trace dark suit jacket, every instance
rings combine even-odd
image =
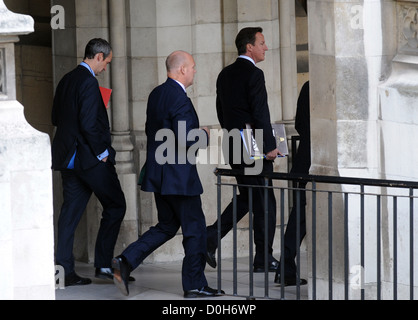
[[[203,194],[203,189],[198,174],[194,159],[187,158],[186,154],[193,145],[197,142],[201,143],[205,142],[204,148],[207,146],[207,136],[204,130],[199,130],[199,120],[193,105],[180,85],[175,81],[168,77],[166,82],[160,85],[153,90],[148,98],[146,126],[147,144],[147,155],[145,172],[141,186],[141,190],[159,193],[163,195],[182,195],[193,196]],[[186,137],[192,129],[197,129],[199,133],[204,135],[205,140],[193,139],[187,141]],[[194,151],[188,156],[197,155]],[[160,138],[156,137],[158,131],[161,136]]]
[[[52,145],[52,168],[56,170],[61,170],[66,169],[76,149],[75,169],[89,169],[100,162],[96,157],[108,149],[109,155],[108,160],[115,164],[115,151],[111,146],[111,138],[109,121],[107,113],[100,91],[97,79],[91,74],[87,68],[79,65],[73,70],[65,75],[58,84],[54,98],[52,113],[52,122],[57,128]]]
[[[297,109],[295,121],[295,128],[299,134],[300,138],[299,146],[298,147],[291,171],[293,173],[298,173],[309,174],[309,170],[311,165],[311,153],[310,130],[310,111],[309,88],[309,80],[302,87],[298,98],[297,105]]]
[[[242,58],[238,58],[234,63],[224,68],[220,73],[217,80],[217,93],[216,106],[217,114],[221,127],[229,131],[233,129],[244,129],[247,123],[252,124],[255,129],[263,129],[263,152],[266,153],[276,148],[276,142],[272,132],[269,108],[264,76],[263,71],[257,67],[249,60]]]

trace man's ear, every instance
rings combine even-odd
[[[95,55],[95,59],[99,62],[103,61],[104,59],[104,54],[100,52],[101,53],[98,53]]]

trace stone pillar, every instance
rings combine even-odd
[[[144,1],[127,1],[129,8],[128,13],[129,29],[129,64],[130,68],[129,77],[131,88],[132,118],[133,128],[135,135],[135,159],[138,173],[146,158],[146,139],[145,132],[146,110],[148,97],[154,87],[166,81],[167,77],[165,62],[168,55],[175,50],[184,50],[193,54],[192,36],[193,32],[191,13],[192,1],[186,0],[175,1],[169,0],[148,0]],[[153,193],[141,191],[136,187],[139,204],[139,233],[142,234],[158,222]],[[182,243],[182,236],[180,230],[178,235],[157,250],[147,258],[147,262],[181,260],[184,255]],[[192,98],[196,81],[195,77],[195,84],[188,89],[188,95]]]
[[[279,29],[280,33],[280,58],[281,90],[282,120],[294,120],[296,112],[296,104],[298,91],[297,84],[297,67],[296,44],[296,29],[295,6],[295,2],[287,0],[280,0],[279,5],[279,12],[280,10],[279,19],[280,25]]]
[[[138,238],[137,186],[137,176],[135,172],[133,157],[133,144],[131,140],[130,129],[130,119],[128,87],[127,51],[126,6],[125,1],[115,0],[109,0],[109,27],[110,41],[113,51],[113,57],[111,67],[112,103],[111,107],[112,119],[112,144],[116,151],[116,167],[121,184],[125,195],[127,206],[126,214],[122,224],[117,244],[115,249],[115,253],[121,252],[125,247]]]
[[[0,195],[1,218],[0,235],[0,253],[2,257],[0,289],[0,299],[55,299],[54,258],[52,178],[50,148],[50,140],[48,135],[38,132],[28,124],[24,116],[23,107],[16,99],[14,43],[19,41],[18,35],[28,34],[34,30],[34,22],[31,17],[10,12],[2,0],[0,0]]]
[[[394,68],[395,74],[391,76],[392,60],[396,52],[396,1],[348,1],[308,0],[308,11],[310,63],[311,122],[312,159],[311,174],[317,174],[369,178],[389,178],[385,163],[396,163],[392,168],[394,173],[404,172],[401,179],[415,175],[417,159],[412,150],[406,151],[414,145],[413,136],[417,126],[413,122],[412,106],[416,106],[417,91],[413,87],[416,82],[407,82],[417,75],[408,78],[402,78],[411,73],[404,67]],[[343,238],[344,232],[343,199],[336,194],[333,207],[333,271],[334,299],[344,298],[344,273]],[[328,299],[328,262],[327,255],[318,256],[318,252],[328,252],[327,201],[325,196],[317,200],[317,299]],[[360,265],[359,239],[360,225],[360,207],[356,199],[349,199],[348,236],[348,270]],[[363,284],[372,286],[376,281],[376,268],[374,267],[376,259],[376,229],[367,229],[365,243],[372,245],[367,248]],[[366,210],[365,226],[375,226],[375,216],[372,210]],[[397,123],[388,120],[403,109],[402,120],[410,122],[409,128],[401,121]],[[356,299],[360,297],[360,291],[354,286],[349,286],[349,299]],[[399,93],[398,84],[405,99],[395,99]],[[386,270],[389,265],[387,256],[382,262]],[[382,106],[386,112],[386,121],[382,122]],[[352,191],[344,186],[336,191]],[[401,128],[406,137],[400,135],[396,128]],[[384,237],[390,237],[388,230],[383,230]],[[406,79],[395,85],[394,79]],[[406,147],[394,152],[394,148],[400,148],[401,143]],[[411,20],[416,25],[416,11]],[[389,78],[389,82],[383,86],[379,85]],[[311,216],[307,215],[309,231]],[[375,291],[371,290],[369,298],[372,298]],[[407,98],[411,93],[414,98]],[[391,145],[387,145],[390,137]],[[326,186],[332,189],[336,186]],[[403,160],[402,166],[398,163]]]
[[[397,42],[391,52],[394,59],[387,65],[392,69],[389,77],[378,86],[379,123],[377,135],[381,142],[380,153],[380,162],[379,166],[383,176],[389,179],[418,181],[418,154],[416,144],[416,138],[418,134],[418,38],[417,34],[418,26],[418,0],[410,1],[394,1],[396,5],[396,23],[397,27],[387,30]],[[394,257],[393,249],[394,245],[393,232],[390,227],[393,216],[388,207],[383,209],[387,218],[382,227],[383,243],[384,247],[382,261],[389,261],[398,260],[398,299],[409,299],[409,279],[410,275],[409,264],[409,219],[409,204],[399,200],[397,233],[402,236],[398,237],[398,248],[406,248],[398,251],[397,256]],[[382,272],[383,287],[382,285],[382,299],[392,299],[393,275],[393,264],[386,264]],[[418,204],[415,200],[414,212],[418,211]],[[416,247],[413,254],[417,254]],[[414,267],[416,271],[416,261]]]

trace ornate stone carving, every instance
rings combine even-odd
[[[403,33],[407,41],[409,47],[414,48],[414,49],[418,48],[418,41],[417,37],[418,25],[417,17],[418,19],[418,12],[417,8],[409,8],[406,15],[404,20]]]
[[[30,33],[34,31],[34,21],[32,17],[27,15],[19,14],[9,11],[5,4],[3,0],[0,0],[0,33],[3,35],[21,35]]]
[[[400,38],[399,48],[399,52],[409,54],[418,55],[418,6],[411,4],[406,4],[406,3],[400,6],[399,22]]]

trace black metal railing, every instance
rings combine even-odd
[[[311,220],[306,233],[309,242],[307,266],[309,273],[308,293],[301,297],[301,288],[297,284],[293,292],[294,299],[389,299],[398,300],[399,283],[402,287],[402,299],[414,299],[414,247],[414,211],[418,206],[418,182],[391,180],[312,175],[301,175],[275,172],[270,174],[260,174],[265,180],[264,193],[267,204],[268,189],[273,188],[277,196],[278,224],[280,235],[280,252],[284,252],[285,215],[289,207],[287,203],[294,193],[295,197],[297,233],[296,239],[299,239],[300,207],[299,202],[301,192],[305,192],[309,201],[305,216]],[[244,296],[249,299],[264,298],[285,299],[288,288],[283,283],[271,289],[271,277],[266,269],[264,273],[264,295],[254,295],[254,275],[251,269],[253,256],[253,234],[252,189],[261,187],[247,185],[249,194],[249,279],[248,293],[238,293],[237,268],[237,232],[236,209],[237,183],[225,182],[223,177],[234,177],[245,174],[241,171],[216,168],[215,173],[217,180],[217,195],[218,229],[220,229],[221,201],[224,188],[232,188],[234,208],[233,237],[233,295]],[[350,259],[359,261],[361,275],[358,290],[350,291],[353,285],[350,279]],[[217,254],[218,260],[218,289],[222,288],[222,246],[219,245]],[[301,265],[299,244],[297,244],[296,267],[299,281]],[[324,224],[328,230],[326,244],[323,240]],[[293,183],[308,183],[307,187],[299,188]],[[400,262],[402,266],[402,280],[398,279]],[[321,223],[321,238],[317,235],[318,223]],[[351,228],[349,221],[360,219]],[[320,253],[320,269],[318,269],[318,249]],[[274,180],[273,186],[268,185],[268,179]],[[221,243],[221,235],[218,231],[218,243]],[[399,245],[402,249],[402,257],[399,257]],[[409,279],[405,282],[406,270],[409,274]],[[267,209],[264,220],[267,228]],[[321,290],[316,286],[321,280]],[[354,256],[350,248],[356,248]],[[408,240],[404,239],[406,234],[410,234]],[[409,247],[409,252],[405,252],[404,247]],[[280,266],[283,275],[283,262]],[[277,298],[278,288],[281,294]],[[267,240],[266,242],[265,253],[267,253]],[[381,271],[385,272],[384,279]],[[342,248],[342,252],[335,247]],[[366,274],[369,280],[365,281]],[[316,243],[321,239],[321,244]],[[384,294],[381,287],[385,288]]]

